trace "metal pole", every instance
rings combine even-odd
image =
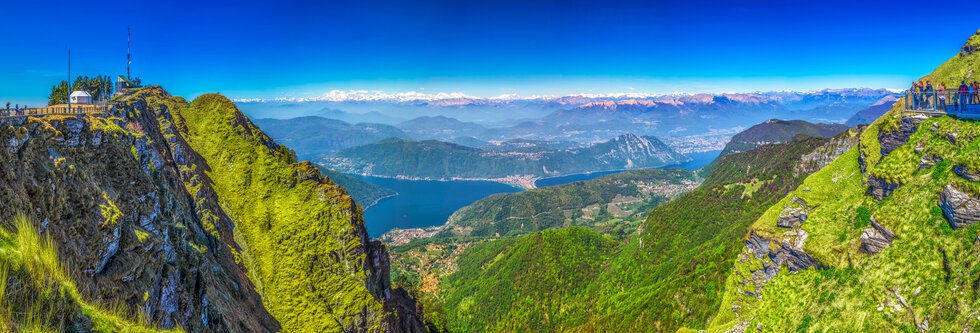
[[[71,108],[71,102],[72,84],[70,68],[70,48],[68,48],[68,94],[69,92],[68,101],[68,105],[69,111]]]

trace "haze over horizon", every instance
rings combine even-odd
[[[312,98],[334,91],[362,90],[387,92],[456,93],[480,97],[507,95],[645,94],[742,92],[864,87],[900,89],[944,60],[976,29],[968,14],[980,8],[976,2],[949,3],[964,10],[951,11],[945,6],[919,6],[914,2],[862,3],[841,2],[793,3],[770,1],[725,3],[697,2],[650,3],[623,1],[597,6],[584,2],[469,2],[429,1],[417,4],[392,1],[335,4],[288,1],[280,3],[214,2],[201,4],[181,2],[155,4],[112,2],[89,8],[92,17],[110,17],[114,19],[86,21],[84,35],[74,34],[71,2],[3,3],[0,8],[7,16],[0,23],[0,37],[6,49],[23,51],[0,53],[0,99],[36,105],[45,103],[50,87],[66,77],[66,48],[72,48],[72,75],[117,75],[125,73],[126,26],[132,27],[132,72],[147,83],[164,85],[173,93],[191,98],[216,90],[234,99]],[[912,26],[897,17],[926,17],[945,16],[943,27]],[[49,24],[24,29],[38,12],[47,13]]]

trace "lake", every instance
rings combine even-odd
[[[365,181],[394,190],[400,195],[384,199],[367,209],[364,214],[366,228],[370,237],[375,238],[396,227],[401,229],[430,227],[444,224],[451,214],[457,210],[491,194],[518,192],[522,189],[499,183],[484,181],[421,181],[354,175],[350,175]],[[619,170],[540,179],[534,184],[538,187],[556,185],[582,180],[587,180],[610,174],[625,171]],[[720,154],[720,150],[710,152],[686,154],[692,161],[678,165],[667,166],[663,168],[678,167],[694,170],[700,168],[709,163]]]
[[[495,193],[518,192],[522,189],[499,183],[486,181],[422,181],[351,175],[365,181],[394,190],[400,195],[383,199],[366,210],[364,214],[366,228],[370,237],[375,238],[396,227],[403,229],[443,225],[453,212],[478,200]]]
[[[627,170],[617,170],[613,171],[607,171],[563,176],[540,179],[534,182],[536,187],[541,187],[565,184],[577,181],[588,180],[600,177],[605,175],[622,172]],[[684,154],[692,159],[692,161],[676,165],[665,166],[660,168],[669,168],[678,167],[690,170],[696,170],[706,165],[716,158],[720,154],[721,150],[705,152]]]

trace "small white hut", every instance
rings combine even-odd
[[[92,96],[88,93],[84,91],[75,91],[70,94],[70,102],[73,104],[92,104]]]

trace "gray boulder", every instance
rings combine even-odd
[[[972,225],[980,220],[980,200],[967,193],[962,191],[951,185],[946,185],[943,191],[940,195],[939,204],[943,212],[944,216],[954,230],[956,229]]]
[[[877,223],[872,216],[871,221],[872,227],[864,229],[864,231],[860,239],[862,243],[860,249],[870,254],[875,254],[879,252],[890,245],[895,236],[894,233]]]

